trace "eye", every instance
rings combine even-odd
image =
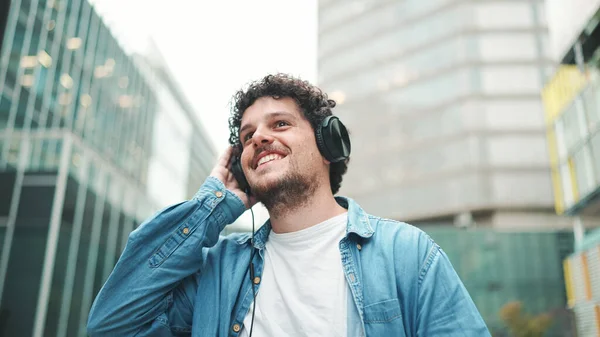
[[[283,121],[277,121],[275,125],[277,126],[275,127],[281,127],[288,126],[289,124],[288,122],[281,120]]]
[[[252,137],[253,133],[251,132],[246,133],[243,137],[243,142],[245,143],[249,141]]]

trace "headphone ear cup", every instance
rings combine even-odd
[[[250,188],[246,178],[243,172],[243,171],[240,158],[236,156],[234,156],[231,163],[231,169],[230,169],[236,180],[240,189],[244,191],[246,194],[250,194]]]
[[[318,147],[324,157],[329,161],[334,163],[345,160],[350,157],[351,148],[351,144],[347,130],[341,121],[335,116],[327,116],[322,122],[316,132],[316,139]]]
[[[323,130],[325,121],[323,121],[317,128],[315,134],[315,135],[317,146],[321,154],[329,161],[330,161],[330,157],[331,157],[326,146],[324,142],[323,135]]]

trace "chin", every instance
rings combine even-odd
[[[317,185],[317,177],[311,177],[298,174],[294,174],[280,172],[276,175],[270,175],[264,177],[256,184],[251,184],[253,193],[259,202],[261,202],[267,209],[272,210],[276,209],[281,205],[286,205],[286,207],[295,207],[306,202],[316,189]]]
[[[269,167],[264,168],[257,172],[254,172],[254,181],[259,185],[264,184],[268,184],[280,180],[285,179],[285,177],[289,175],[287,170],[273,168]]]
[[[283,186],[284,181],[283,177],[264,177],[258,180],[255,184],[251,184],[253,190],[254,189],[259,189],[266,192],[267,191],[271,192],[272,191],[278,189],[282,184]]]

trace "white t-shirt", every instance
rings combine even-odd
[[[343,213],[314,226],[297,232],[278,234],[271,231],[265,247],[265,258],[262,279],[256,299],[256,308],[252,336],[257,337],[275,336],[279,337],[292,336],[346,336],[347,324],[347,283],[343,272],[339,244],[346,233],[347,213]],[[240,336],[248,337],[252,314],[252,303],[250,309],[244,320],[244,326]]]

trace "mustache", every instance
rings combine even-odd
[[[263,146],[256,149],[253,158],[253,162],[256,162],[257,158],[261,153],[266,152],[279,152],[287,155],[289,153],[286,148],[272,145],[273,144],[269,144],[264,146]]]

